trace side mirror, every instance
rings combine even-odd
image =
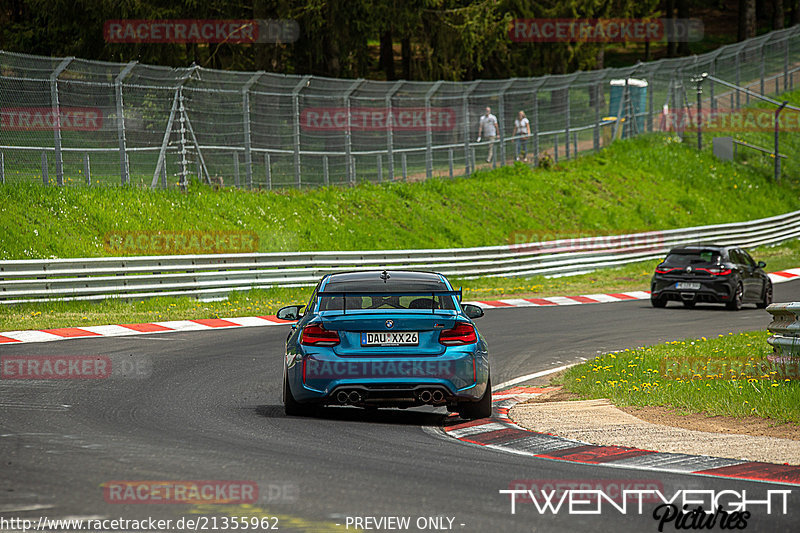
[[[462,308],[465,314],[471,319],[476,319],[484,316],[484,312],[482,308],[476,305],[470,304],[462,304]]]
[[[280,308],[276,314],[277,318],[282,320],[293,321],[299,320],[303,315],[302,311],[305,307],[305,305],[293,305]]]
[[[758,268],[762,268],[766,267],[766,263],[763,261],[758,261],[757,266]]]

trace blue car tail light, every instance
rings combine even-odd
[[[300,343],[304,345],[326,347],[337,346],[340,342],[338,331],[328,330],[317,324],[311,324],[304,327],[302,331]]]
[[[455,323],[457,324],[453,328],[441,331],[439,337],[439,343],[446,346],[463,345],[472,344],[477,342],[477,337],[474,326],[465,322]]]

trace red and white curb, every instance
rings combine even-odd
[[[139,324],[127,324],[58,328],[50,329],[0,332],[0,345],[20,343],[43,342],[79,338],[89,338],[189,331],[198,331],[214,329],[281,325],[294,322],[279,320],[273,315],[264,316],[215,319],[203,319],[168,321]],[[603,303],[648,299],[650,295],[649,291],[633,291],[631,292],[581,295],[577,296],[521,299],[521,298],[468,302],[486,309],[524,307],[538,307]],[[800,268],[768,274],[775,284],[800,278]]]
[[[800,485],[800,466],[787,465],[675,453],[665,453],[622,446],[600,446],[522,428],[509,419],[509,410],[516,404],[553,389],[532,387],[513,387],[493,394],[493,414],[491,418],[463,422],[455,415],[451,415],[442,428],[447,435],[465,443],[532,457],[591,465],[721,477]]]
[[[188,331],[201,331],[206,330],[264,326],[275,326],[295,323],[292,321],[281,320],[272,315],[267,316],[245,317],[218,319],[203,319],[168,321],[138,324],[126,324],[59,328],[40,330],[35,330],[0,332],[0,344],[8,344],[42,342],[80,338],[93,338],[136,335]]]
[[[598,303],[610,303],[624,301],[649,299],[651,291],[633,291],[629,292],[592,294],[564,297],[530,298],[515,298],[468,302],[464,302],[480,306],[485,309],[569,305],[591,304]],[[800,267],[767,274],[774,284],[786,282],[800,277]]]

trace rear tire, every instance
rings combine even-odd
[[[288,383],[288,381],[285,377],[284,382],[284,388],[283,395],[284,409],[286,416],[312,416],[316,410],[316,406],[313,404],[304,404],[296,401],[292,394],[291,390]]]
[[[740,310],[742,306],[743,292],[743,287],[741,282],[738,282],[735,290],[731,300],[726,305],[728,310],[736,311]]]
[[[767,281],[764,288],[763,293],[763,297],[762,301],[757,304],[757,307],[761,309],[765,308],[773,302],[773,289],[771,281]]]
[[[490,417],[492,413],[492,390],[490,378],[487,382],[486,390],[481,399],[476,402],[464,402],[459,405],[459,409],[458,411],[461,418],[471,420],[486,418]]]
[[[650,299],[652,307],[657,308],[665,308],[667,304],[667,298],[663,297],[661,297],[655,298],[651,296],[651,299]]]

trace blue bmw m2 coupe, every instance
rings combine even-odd
[[[283,401],[286,415],[311,415],[318,406],[345,405],[367,408],[388,407],[403,408],[427,405],[442,406],[466,419],[484,418],[491,416],[491,386],[487,344],[472,320],[483,316],[483,310],[477,306],[461,303],[461,292],[454,290],[443,275],[431,272],[401,271],[363,271],[331,274],[323,277],[314,290],[308,304],[284,307],[277,312],[278,319],[297,320],[287,340],[283,378]]]

